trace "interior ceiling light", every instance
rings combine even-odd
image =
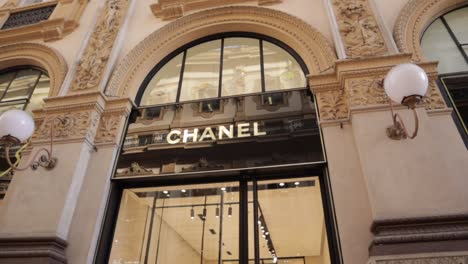
[[[232,217],[232,208],[231,205],[228,209],[228,217]]]
[[[168,194],[168,191],[166,190],[162,192],[165,194]]]
[[[217,205],[216,212],[216,218],[219,218],[220,213],[220,209]]]
[[[296,186],[300,185],[300,182],[296,182],[294,183]]]
[[[191,210],[190,217],[193,221],[194,217],[194,208],[192,207]]]
[[[280,188],[281,187],[285,186],[285,183],[281,182],[282,183],[279,183]]]
[[[184,189],[181,190],[182,193],[186,193],[186,190]]]

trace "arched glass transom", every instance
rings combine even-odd
[[[20,67],[18,68],[12,68],[0,72],[0,114],[8,110],[15,109],[25,110],[29,112],[33,110],[42,108],[44,103],[43,98],[48,96],[50,88],[50,77],[40,69],[33,67]]]
[[[140,100],[140,106],[149,106],[217,98],[284,90],[301,89],[307,87],[303,64],[299,63],[293,55],[284,48],[272,42],[263,39],[246,37],[220,37],[184,49],[171,58],[161,67],[156,67],[157,71],[145,82],[146,87]]]

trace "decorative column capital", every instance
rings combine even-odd
[[[337,124],[350,121],[350,116],[352,112],[372,111],[384,109],[388,109],[388,99],[383,88],[383,82],[387,73],[393,66],[411,61],[411,54],[398,54],[394,55],[361,59],[337,61],[335,65],[335,72],[327,74],[315,75],[309,76],[309,83],[312,90],[316,96],[322,125],[331,124]],[[424,100],[426,110],[431,111],[435,110],[446,109],[445,103],[435,82],[437,75],[437,64],[434,62],[418,63],[418,65],[424,69],[430,78],[430,86],[427,94]]]

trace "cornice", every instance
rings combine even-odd
[[[270,5],[280,3],[284,0],[160,0],[159,2],[154,4],[150,5],[150,9],[155,16],[163,20],[170,20],[178,18],[183,16],[187,12],[217,7],[229,5],[236,4],[251,2],[256,2],[260,5]]]
[[[86,5],[87,5],[87,1],[77,0],[54,0],[45,2],[23,6],[16,6],[17,2],[7,2],[0,10],[0,26],[5,22],[12,13],[27,11],[50,6],[56,5],[55,9],[48,20],[33,24],[4,30],[0,30],[0,43],[3,44],[15,43],[23,41],[27,41],[37,39],[41,39],[45,41],[52,41],[61,39],[66,35],[72,32],[79,25],[79,21]]]

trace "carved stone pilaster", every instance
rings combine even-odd
[[[95,143],[97,146],[117,144],[119,140],[119,136],[124,132],[124,128],[125,122],[127,118],[130,113],[132,106],[131,100],[125,99],[116,99],[116,100],[107,101],[105,109],[103,113],[100,118],[99,124],[95,140]]]
[[[353,58],[383,55],[388,54],[388,48],[386,44],[382,33],[379,27],[368,0],[333,0],[333,5],[340,33],[343,40],[347,56]]]
[[[103,13],[99,17],[97,24],[91,36],[87,46],[79,62],[74,79],[71,86],[71,92],[80,92],[88,90],[97,90],[100,83],[113,47],[119,31],[124,20],[124,17],[128,7],[128,0],[107,0]]]
[[[435,80],[431,80],[429,84],[428,91],[425,97],[424,98],[424,102],[426,110],[432,110],[443,109],[447,107],[439,89],[436,84]]]

